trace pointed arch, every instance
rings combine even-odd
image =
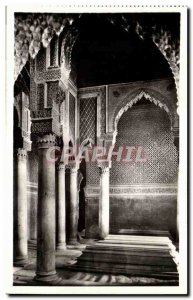
[[[112,119],[113,125],[112,127],[114,132],[114,136],[116,136],[117,130],[117,124],[123,113],[133,106],[135,104],[144,97],[146,100],[151,102],[158,106],[166,111],[170,119],[171,124],[171,128],[175,121],[175,113],[173,112],[171,107],[170,107],[165,103],[169,102],[160,94],[156,91],[156,92],[150,89],[144,88],[146,89],[138,89],[131,93],[128,93],[123,99],[120,104],[115,111]]]
[[[146,92],[142,90],[140,93],[135,96],[132,100],[127,103],[126,104],[126,105],[121,108],[115,118],[114,125],[116,132],[117,130],[117,125],[119,120],[124,112],[125,112],[140,100],[144,97],[145,99],[151,101],[149,102],[153,102],[156,106],[158,106],[163,109],[167,112],[171,120],[171,115],[168,108],[166,104],[164,104],[160,101],[151,96]]]

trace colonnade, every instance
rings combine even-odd
[[[77,245],[78,221],[78,167],[77,163],[70,163],[66,166],[62,161],[55,169],[55,162],[47,160],[47,153],[49,149],[55,145],[55,137],[52,133],[38,138],[37,142],[38,148],[38,196],[37,219],[37,259],[35,280],[49,283],[58,280],[55,264],[55,250],[66,250],[66,199],[65,172],[67,166],[69,169],[70,179],[69,216],[69,237],[68,244],[73,245]],[[16,250],[15,252],[14,263],[18,265],[23,265],[27,262],[28,256],[27,225],[27,152],[23,149],[18,149],[16,165],[17,173],[16,179],[17,201],[16,214],[17,232],[15,244]],[[103,239],[109,234],[109,167],[100,167],[101,172],[100,187],[101,192],[99,199],[99,238]],[[57,209],[57,242],[56,239],[56,207]],[[56,190],[55,173],[57,171],[57,188]],[[52,153],[52,160],[54,157],[54,150]]]

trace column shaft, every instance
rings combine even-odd
[[[74,245],[72,244],[77,244],[78,223],[78,207],[77,188],[77,169],[75,166],[74,168],[70,168],[70,227],[69,242],[67,243]]]
[[[57,219],[58,221],[58,225],[57,230],[58,228],[58,234],[57,249],[63,250],[66,249],[66,208],[65,185],[65,164],[61,163],[60,163],[58,167],[58,207],[57,205],[58,213]]]
[[[22,265],[26,263],[27,258],[28,254],[27,235],[27,168],[26,159],[27,155],[26,150],[22,149],[18,149],[17,155],[17,159],[16,190],[16,216],[15,214],[16,220],[16,230],[15,253],[15,264],[20,265]]]
[[[109,234],[109,168],[107,167],[101,168],[100,186],[100,190],[99,209],[99,236],[102,240],[103,239]]]
[[[55,265],[55,168],[54,155],[54,151],[52,151],[52,155],[49,154],[49,148],[53,146],[55,139],[53,135],[46,135],[38,139],[38,164],[38,201],[37,224],[37,266],[36,275],[35,279],[39,281],[52,282],[57,278],[56,274]],[[49,159],[50,155],[52,159],[52,161]]]

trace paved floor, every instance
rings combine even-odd
[[[177,282],[174,280],[167,281],[167,280],[152,278],[144,277],[138,277],[122,275],[103,274],[99,273],[79,272],[71,270],[70,267],[72,264],[76,263],[76,258],[82,254],[81,248],[82,249],[87,245],[81,245],[80,247],[68,246],[66,251],[56,251],[56,269],[59,276],[61,280],[54,284],[55,285],[65,286],[78,285],[87,285],[94,286],[101,285],[99,286],[112,285],[143,286],[151,286],[149,285],[157,286],[166,286],[177,285]],[[38,285],[33,280],[35,275],[36,263],[36,250],[33,246],[29,248],[29,262],[26,266],[22,268],[18,267],[14,267],[13,284],[22,286],[29,285]],[[87,244],[91,244],[95,241],[87,241]]]

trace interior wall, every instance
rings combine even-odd
[[[178,154],[173,142],[173,137],[170,128],[171,127],[170,120],[167,113],[147,100],[139,101],[139,102],[124,113],[118,123],[118,133],[116,139],[115,149],[121,147],[132,146],[140,150],[139,146],[142,147],[145,161],[141,162],[136,161],[136,151],[132,151],[132,162],[117,162],[115,158],[112,161],[112,166],[110,174],[110,185],[144,184],[177,183],[177,178]]]
[[[146,100],[139,102],[126,112],[122,116],[118,124],[118,133],[116,141],[115,148],[122,146],[133,146],[137,148],[143,146],[146,161],[142,162],[135,162],[135,156],[136,152],[134,150],[131,162],[120,162],[112,161],[112,167],[110,173],[110,186],[119,187],[119,193],[110,196],[110,232],[117,233],[120,229],[159,230],[168,230],[175,238],[176,232],[176,204],[177,196],[174,188],[177,184],[178,166],[178,154],[173,142],[173,137],[171,131],[171,126],[169,118],[166,112],[153,104]],[[124,194],[125,187],[128,187],[128,191]],[[132,187],[136,188],[132,192]],[[136,190],[139,185],[140,189]]]

